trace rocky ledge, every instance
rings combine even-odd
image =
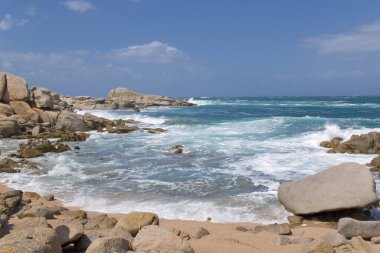
[[[130,109],[139,110],[139,108],[153,106],[187,106],[194,105],[185,101],[162,96],[146,95],[135,92],[125,88],[119,88],[112,90],[106,99],[95,99],[88,97],[66,97],[42,87],[33,87],[30,89],[25,79],[8,73],[0,72],[0,137],[6,138],[10,137],[17,138],[31,138],[35,137],[40,138],[48,137],[52,135],[59,139],[61,133],[66,132],[89,131],[93,130],[102,131],[107,131],[111,133],[127,133],[135,131],[146,131],[150,133],[158,133],[166,131],[162,129],[139,128],[133,124],[138,123],[124,120],[109,120],[105,118],[95,116],[89,113],[79,114],[74,111],[76,109]]]

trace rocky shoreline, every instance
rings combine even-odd
[[[371,208],[379,205],[375,181],[371,172],[380,172],[380,137],[380,133],[371,133],[352,136],[347,142],[338,137],[322,142],[321,146],[329,149],[327,153],[378,154],[368,165],[371,169],[355,163],[346,163],[335,166],[303,179],[282,183],[278,190],[278,200],[292,215],[288,217],[288,223],[263,225],[251,223],[237,223],[221,224],[205,221],[162,220],[156,214],[138,211],[127,214],[102,214],[66,208],[51,195],[41,196],[35,192],[24,192],[0,186],[0,252],[54,252],[99,252],[181,253],[204,252],[318,252],[322,253],[365,252],[380,252],[380,221],[371,221]],[[49,152],[59,153],[74,149],[81,150],[74,142],[85,141],[90,135],[89,131],[106,131],[112,134],[125,134],[136,131],[142,131],[148,134],[158,134],[166,131],[165,129],[140,127],[137,121],[129,120],[111,120],[86,113],[81,115],[74,110],[109,110],[124,109],[138,111],[142,108],[154,106],[193,106],[185,101],[166,97],[140,94],[125,88],[118,88],[111,90],[106,98],[98,99],[87,97],[70,97],[62,96],[45,88],[29,88],[27,82],[22,78],[11,74],[0,72],[0,134],[1,138],[28,139],[20,144],[16,151],[0,161],[0,172],[9,173],[18,173],[25,169],[37,171],[40,165],[28,159],[41,156]],[[173,155],[181,154],[184,147],[176,144],[172,149]]]

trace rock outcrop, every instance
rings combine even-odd
[[[158,216],[153,213],[145,212],[133,212],[128,214],[121,219],[120,219],[116,225],[117,227],[122,226],[126,228],[129,233],[133,236],[137,236],[136,235],[139,231],[139,230],[145,226],[152,225],[157,225],[159,224],[159,220]]]
[[[303,179],[284,183],[279,186],[278,193],[278,198],[281,204],[289,211],[297,215],[304,215],[349,209],[363,208],[374,203],[379,202],[376,193],[374,180],[369,170],[361,165],[354,163],[345,163],[330,168]]]
[[[380,132],[371,132],[367,134],[357,135],[352,135],[350,139],[346,141],[342,142],[340,138],[335,138],[329,142],[327,141],[321,143],[320,145],[327,148],[331,148],[327,151],[330,153],[348,153],[359,154],[357,153],[364,154],[380,154]]]

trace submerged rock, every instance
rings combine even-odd
[[[30,140],[26,143],[22,144],[19,145],[16,156],[20,158],[30,158],[42,156],[44,153],[51,152],[59,153],[70,150],[72,149],[67,145],[62,143],[56,142],[52,142],[48,140],[44,139],[32,139],[34,140]]]
[[[364,208],[371,204],[378,202],[378,198],[376,194],[374,179],[368,169],[356,163],[343,163],[320,172],[316,174],[303,179],[284,183],[279,186],[278,193],[279,202],[284,205],[285,209],[297,215],[304,215],[317,213],[350,209]]]

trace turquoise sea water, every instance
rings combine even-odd
[[[134,210],[152,211],[158,213],[160,217],[204,220],[209,217],[216,221],[251,221],[270,222],[284,220],[288,214],[277,201],[276,192],[278,185],[283,181],[305,177],[330,166],[345,162],[368,163],[374,156],[370,155],[327,154],[325,149],[319,147],[319,142],[336,137],[348,138],[353,134],[366,133],[370,131],[380,131],[380,97],[265,97],[261,98],[193,98],[189,100],[199,105],[192,107],[166,107],[146,109],[139,113],[128,111],[93,111],[96,115],[114,119],[122,118],[140,120],[144,126],[166,128],[168,132],[160,134],[152,134],[140,132],[118,135],[93,132],[89,141],[73,144],[81,147],[80,152],[72,151],[61,154],[49,154],[42,158],[35,159],[43,165],[42,173],[31,172],[1,176],[2,181],[21,189],[54,194],[65,201],[67,205],[80,206],[90,210],[114,212],[128,212]],[[184,154],[178,155],[171,153],[170,148],[177,143],[184,146]],[[2,140],[3,156],[7,154],[7,150],[18,145]]]

